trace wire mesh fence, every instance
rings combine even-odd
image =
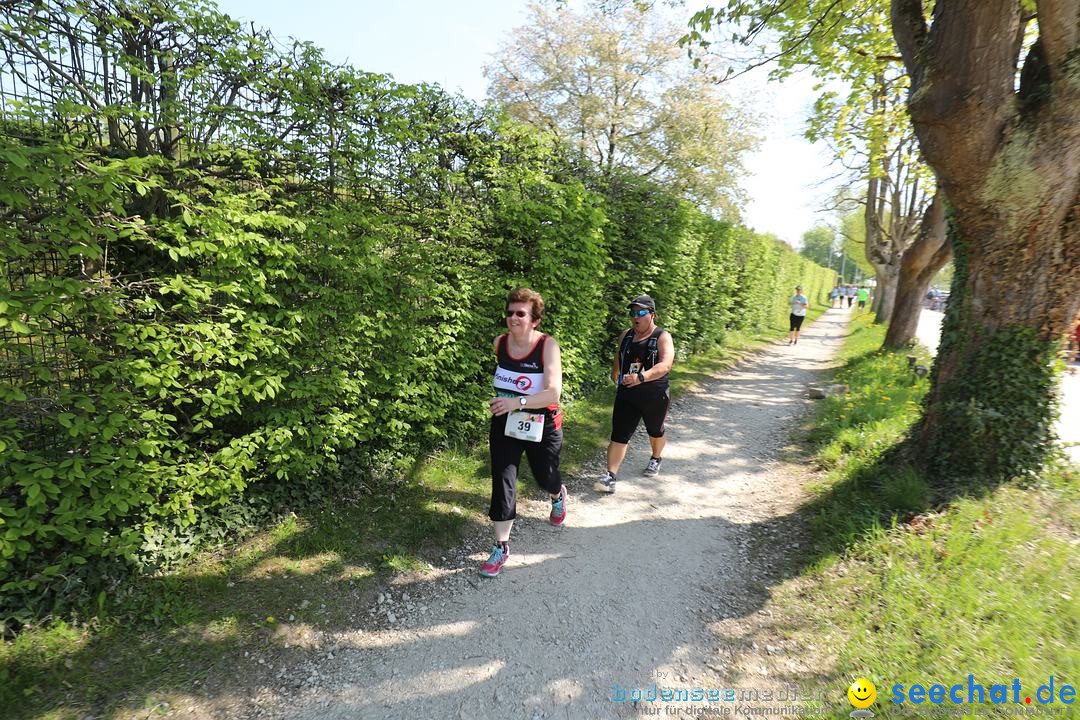
[[[297,124],[285,86],[267,84],[266,78],[283,66],[283,55],[267,34],[225,20],[210,5],[179,6],[172,2],[22,1],[0,3],[0,136],[28,145],[71,144],[103,157],[160,156],[182,165],[216,144],[259,151],[264,162],[308,187],[326,186],[329,148],[322,140],[327,134],[310,132],[317,123]],[[18,332],[14,322],[0,323],[0,382],[16,390],[18,401],[5,404],[5,416],[14,418],[24,438],[34,438],[35,450],[50,457],[63,446],[43,430],[44,419],[57,416],[56,397],[93,396],[92,380],[84,367],[86,346],[93,343],[95,362],[107,362],[111,344],[102,342],[91,323],[54,313],[38,316],[35,333]],[[92,287],[98,279],[121,277],[127,268],[110,266],[108,257],[94,262],[65,255],[49,242],[33,221],[9,212],[5,229],[34,251],[7,256],[0,272],[0,299],[33,296],[36,285],[74,277]],[[44,218],[61,201],[59,190],[38,196]],[[302,151],[303,161],[287,157]]]
[[[0,0],[0,138],[29,145],[63,144],[102,158],[162,157],[171,168],[227,173],[219,158],[245,150],[251,167],[228,180],[242,186],[244,173],[275,179],[291,200],[319,202],[357,199],[380,210],[391,209],[410,223],[426,209],[455,201],[455,193],[484,193],[483,182],[460,181],[468,164],[468,136],[484,132],[484,115],[437,89],[400,86],[385,77],[327,63],[318,49],[304,43],[281,44],[264,31],[242,25],[223,15],[208,0]],[[93,326],[56,317],[51,327],[31,336],[0,326],[0,381],[27,390],[27,400],[16,410],[26,428],[51,411],[49,398],[64,392],[94,393],[73,349],[92,345],[99,361],[115,350]],[[69,277],[96,291],[124,294],[141,280],[129,257],[116,253],[91,261],[66,256],[47,243],[32,241],[37,230],[24,217],[17,228],[9,215],[6,231],[20,235],[32,252],[7,258],[0,275],[0,293],[24,292],[36,282]],[[34,200],[55,208],[62,197],[41,197]],[[132,202],[127,212],[147,214]],[[150,211],[169,213],[166,203]]]
[[[33,2],[0,2],[0,117],[5,135],[21,137],[59,137],[113,154],[161,155],[178,161],[216,143],[287,156],[301,150],[305,161],[293,157],[297,170],[306,170],[305,181],[332,184],[333,144],[343,137],[327,112],[334,110],[334,87],[317,88],[292,86],[285,79],[321,59],[321,55],[283,48],[266,32],[244,27],[218,13],[212,5],[143,1],[48,0]],[[308,107],[297,107],[302,94]],[[321,94],[323,102],[312,104]]]

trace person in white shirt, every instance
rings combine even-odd
[[[803,290],[801,286],[797,286],[795,290],[795,294],[791,299],[791,312],[789,318],[789,330],[788,345],[798,344],[797,343],[802,324],[805,318],[808,307],[808,298],[803,294]]]

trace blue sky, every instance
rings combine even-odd
[[[406,3],[369,0],[309,0],[305,2],[274,0],[218,0],[219,8],[231,15],[270,29],[278,38],[296,37],[322,46],[332,61],[351,64],[363,70],[390,74],[403,83],[431,82],[480,101],[485,96],[486,84],[481,69],[511,29],[525,23],[527,0],[416,0]],[[815,186],[833,173],[827,151],[813,147],[800,136],[812,98],[809,79],[779,86],[765,85],[763,71],[740,79],[733,89],[736,96],[750,97],[760,115],[769,117],[767,141],[761,151],[746,160],[749,175],[744,184],[752,201],[743,213],[746,224],[761,232],[772,232],[796,247],[804,232],[827,218],[814,212],[828,200],[828,192]]]

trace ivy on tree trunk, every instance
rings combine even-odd
[[[1025,27],[1033,19],[1016,0],[983,0],[978,3],[937,2],[928,24],[921,0],[892,0],[893,31],[912,81],[908,105],[923,153],[955,213],[951,231],[956,273],[924,415],[916,434],[922,465],[945,476],[997,480],[1038,471],[1050,445],[1054,412],[1054,353],[1080,303],[1080,67],[1076,61],[1080,45],[1080,4],[1066,0],[1038,0],[1039,38],[1024,52]]]

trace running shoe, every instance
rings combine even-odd
[[[493,549],[491,554],[487,561],[480,566],[479,571],[480,575],[486,577],[497,577],[510,554],[509,545],[503,546],[497,543]]]
[[[594,483],[594,489],[599,492],[611,494],[615,492],[616,484],[616,476],[609,471],[606,471],[605,474]]]
[[[651,477],[657,476],[662,460],[661,458],[651,457],[643,473],[644,476]]]
[[[550,524],[557,526],[562,524],[566,516],[566,505],[567,493],[565,485],[561,486],[558,499],[552,501],[551,510],[549,517]]]

